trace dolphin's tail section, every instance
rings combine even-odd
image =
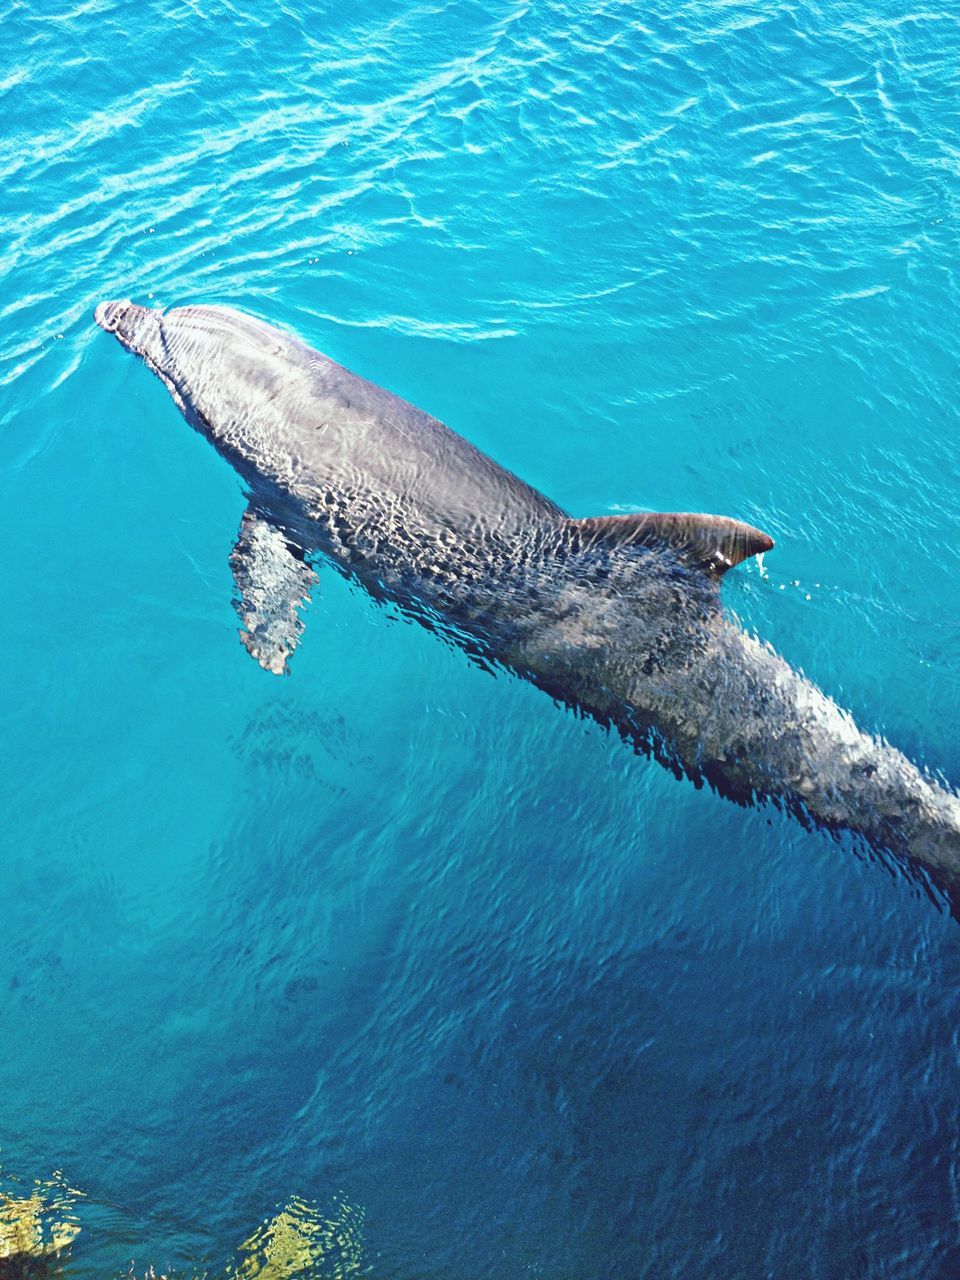
[[[771,649],[722,620],[701,659],[702,714],[694,734],[680,725],[676,740],[685,761],[720,790],[775,800],[815,825],[835,832],[846,831],[863,838],[874,852],[908,862],[949,899],[954,914],[960,913],[960,797],[927,775],[883,739],[863,732],[846,712]]]
[[[918,774],[918,784],[910,806],[912,811],[904,825],[902,849],[893,848],[925,874],[935,888],[945,897],[952,915],[960,922],[960,797],[933,781]]]
[[[809,824],[834,832],[848,831],[862,838],[873,851],[908,862],[947,897],[960,917],[960,797],[925,774],[886,741],[863,732],[846,712],[769,647],[722,618],[714,585],[730,567],[772,547],[772,540],[756,528],[728,518],[701,514],[641,514],[565,522],[577,549],[619,566],[628,570],[612,578],[603,608],[582,609],[574,665],[563,653],[571,624],[567,615],[551,641],[540,638],[554,665],[563,660],[567,684],[577,687],[576,701],[672,769],[709,785],[739,804],[771,799]],[[689,574],[681,589],[646,596],[655,572],[652,564],[636,577],[629,566],[632,548],[668,550]],[[626,696],[614,706],[613,691]],[[592,656],[588,667],[581,660],[585,651]]]

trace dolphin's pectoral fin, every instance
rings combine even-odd
[[[688,563],[717,577],[749,557],[771,549],[774,544],[771,538],[756,528],[731,518],[704,514],[652,512],[574,520],[568,522],[587,544],[622,546],[668,546]]]
[[[277,674],[286,674],[288,659],[298,643],[304,627],[299,613],[318,577],[277,526],[249,508],[242,519],[239,537],[230,558],[236,587],[235,607],[242,624],[240,638],[248,651],[264,669]]]

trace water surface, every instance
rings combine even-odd
[[[951,10],[829,0],[780,6],[701,0],[657,11],[611,3],[228,3],[222,0],[12,2],[0,16],[0,518],[3,522],[2,837],[0,1180],[64,1178],[81,1191],[70,1275],[224,1272],[255,1229],[301,1197],[324,1222],[350,1221],[359,1249],[318,1269],[404,1280],[807,1277],[948,1278],[960,1272],[958,1181],[960,932],[906,881],[770,811],[744,811],[679,782],[516,680],[492,677],[325,573],[288,680],[265,676],[237,642],[228,559],[245,502],[237,477],[181,420],[164,389],[91,324],[99,298],[231,303],[292,329],[336,359],[429,410],[578,516],[652,507],[729,513],[771,532],[777,550],[727,577],[726,605],[873,729],[953,784],[960,783],[958,323],[960,312],[960,22]]]

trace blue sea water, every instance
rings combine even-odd
[[[814,1277],[818,1280],[948,1280],[960,1271],[960,929],[905,879],[770,810],[742,810],[673,777],[514,678],[491,675],[326,573],[288,679],[266,676],[237,643],[228,559],[245,501],[238,478],[179,417],[164,388],[91,323],[100,298],[231,303],[291,329],[344,364],[424,407],[579,516],[646,508],[730,513],[772,533],[776,551],[727,577],[725,605],[858,717],[953,785],[960,783],[960,419],[960,19],[954,7],[875,0],[687,0],[654,8],[608,0],[354,0],[8,0],[0,12],[0,494],[3,605],[0,885],[0,1191],[61,1174],[79,1192],[69,1276],[224,1274],[251,1233],[297,1197],[341,1227],[350,1207],[351,1252],[318,1256],[314,1273],[415,1280]]]

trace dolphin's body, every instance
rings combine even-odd
[[[95,320],[160,376],[184,415],[242,475],[251,497],[232,559],[245,646],[267,670],[282,672],[303,628],[298,612],[316,578],[306,559],[319,552],[370,591],[454,639],[479,659],[507,667],[621,734],[681,772],[741,802],[767,798],[822,827],[859,834],[872,849],[906,858],[952,898],[960,888],[960,801],[883,741],[861,732],[845,712],[768,648],[725,619],[719,605],[719,578],[732,565],[773,545],[759,530],[720,517],[655,514],[576,520],[432,417],[348,371],[281,330],[227,308],[189,305],[166,313],[124,301],[100,304]]]

